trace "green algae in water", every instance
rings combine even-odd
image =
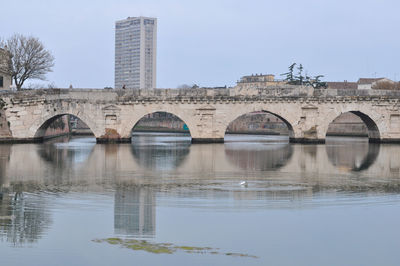
[[[130,239],[110,238],[105,239],[96,239],[92,242],[101,243],[105,242],[114,245],[119,245],[125,248],[137,251],[144,251],[155,254],[172,254],[178,251],[182,251],[187,253],[204,254],[222,255],[242,257],[257,258],[257,256],[239,253],[231,253],[233,252],[222,253],[217,251],[217,248],[205,247],[183,246],[177,246],[171,243],[155,243],[144,240]]]
[[[113,245],[117,244],[121,244],[122,242],[122,240],[118,238],[109,238],[105,240],[110,244],[114,244]]]
[[[184,246],[176,246],[176,248],[180,250],[191,251],[203,251],[212,250],[212,248],[208,247],[200,247]]]
[[[257,256],[247,254],[237,253],[225,253],[225,255],[230,256],[243,257],[258,258]]]

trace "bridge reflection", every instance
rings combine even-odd
[[[133,144],[109,145],[95,145],[95,138],[65,138],[61,140],[54,140],[39,146],[35,146],[38,154],[46,164],[60,173],[67,169],[71,169],[79,165],[83,167],[92,164],[100,165],[106,171],[112,171],[123,165],[129,165],[134,168],[139,167],[153,171],[173,171],[179,168],[189,168],[198,167],[192,164],[208,161],[208,157],[202,158],[198,156],[208,156],[196,148],[194,154],[190,155],[191,148],[190,135],[170,133],[154,133],[142,135],[134,135]],[[231,135],[225,144],[213,144],[215,157],[222,149],[223,155],[213,159],[221,162],[226,159],[230,166],[237,167],[243,170],[255,170],[259,171],[278,170],[288,164],[292,158],[300,156],[299,152],[312,158],[319,167],[324,168],[328,162],[340,171],[360,171],[365,170],[375,163],[379,154],[381,145],[369,143],[367,138],[328,137],[326,144],[322,146],[314,145],[295,145],[289,144],[286,137],[271,137],[266,141],[260,141],[261,136],[256,136],[247,140],[242,136],[233,141]],[[0,179],[8,164],[10,150],[12,146],[2,145],[3,162],[4,166],[0,170]],[[326,149],[327,161],[322,155],[316,152],[321,149]],[[120,155],[128,148],[129,148],[131,155]],[[294,159],[295,162],[304,160],[304,158]],[[287,167],[294,168],[293,162]],[[299,170],[304,169],[300,163]],[[201,167],[207,167],[203,162]],[[120,161],[122,156],[125,161]],[[134,162],[130,161],[133,157]]]
[[[139,237],[154,237],[156,233],[157,198],[172,199],[171,204],[183,204],[199,204],[196,199],[210,199],[222,202],[220,206],[205,206],[210,208],[219,207],[239,208],[247,204],[246,200],[256,199],[262,208],[299,207],[307,200],[328,193],[346,193],[361,192],[366,194],[387,193],[400,193],[400,146],[392,145],[377,145],[369,143],[367,139],[354,139],[348,140],[340,138],[329,139],[326,145],[290,145],[287,139],[271,138],[261,141],[247,140],[243,137],[228,141],[224,144],[192,145],[186,135],[172,135],[155,134],[143,136],[136,136],[133,144],[96,145],[93,139],[70,139],[63,142],[55,141],[44,144],[0,145],[0,218],[0,239],[18,244],[35,242],[43,236],[52,223],[52,201],[68,192],[81,193],[93,192],[105,195],[115,202],[111,206],[114,218],[114,230],[115,234]],[[247,177],[248,187],[242,187],[239,183]]]
[[[355,138],[333,137],[328,137],[326,141],[326,151],[329,159],[332,164],[337,167],[341,170],[348,171],[362,171],[367,169],[374,163],[377,158],[379,154],[380,148],[380,144],[369,143],[368,138]]]
[[[93,149],[96,142],[95,138],[78,138],[67,136],[69,137],[64,137],[53,139],[47,141],[38,149],[38,153],[43,160],[53,165],[57,165],[59,167],[69,167],[74,164],[81,163],[87,161]]]
[[[131,150],[134,158],[138,165],[139,165],[150,170],[172,170],[177,168],[184,162],[186,157],[189,155],[191,142],[191,138],[189,134],[159,133],[149,133],[147,134],[137,134],[133,135]]]
[[[293,146],[288,143],[257,144],[257,146],[247,144],[243,143],[230,143],[225,145],[225,154],[227,158],[231,163],[231,164],[239,167],[245,170],[261,170],[261,171],[278,169],[284,166],[289,161],[293,154]]]

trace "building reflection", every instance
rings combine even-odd
[[[150,170],[170,170],[175,169],[181,165],[184,162],[190,151],[191,139],[189,134],[172,134],[164,135],[161,133],[157,134],[141,135],[137,135],[132,138],[132,153],[135,160],[139,165]]]
[[[139,186],[125,187],[118,187],[115,192],[114,219],[114,229],[116,234],[139,237],[152,237],[155,235],[156,221],[156,199],[155,194],[152,188]]]
[[[0,198],[0,239],[11,243],[17,246],[29,243],[37,242],[45,233],[50,226],[52,222],[50,214],[46,205],[46,199],[45,199],[39,195],[29,194],[27,195],[21,191],[24,189],[15,185]]]
[[[6,187],[8,187],[8,181],[6,175],[6,170],[8,167],[10,159],[11,147],[11,145],[9,145],[3,144],[5,145],[0,145],[0,197],[2,196],[3,190]]]
[[[257,146],[253,145],[243,144],[230,143],[225,145],[225,154],[229,161],[234,165],[236,165],[245,170],[262,170],[260,171],[278,169],[282,167],[287,164],[291,157],[293,153],[293,147],[289,143],[269,144],[258,144]]]
[[[326,150],[328,157],[329,161],[335,166],[344,171],[362,171],[367,169],[374,163],[377,158],[379,154],[380,148],[380,144],[369,143],[367,138],[335,138],[331,137],[326,139]]]
[[[27,243],[32,243],[39,240],[51,223],[50,214],[46,205],[45,199],[39,195],[33,194],[25,194],[24,191],[29,191],[36,185],[22,182],[13,182],[8,175],[7,171],[9,167],[12,145],[0,145],[0,240],[6,241],[18,246]],[[21,167],[24,162],[20,162]]]

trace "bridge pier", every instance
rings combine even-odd
[[[203,144],[220,143],[224,143],[224,138],[192,138],[192,144]]]
[[[369,143],[373,143],[390,144],[400,144],[400,138],[388,138],[376,139],[370,138],[369,141]]]
[[[99,137],[96,136],[96,142],[99,143],[130,143],[132,142],[130,134],[129,136],[121,136],[118,132],[116,128],[107,127],[105,130],[104,134]]]
[[[132,139],[130,138],[109,138],[99,137],[101,138],[96,138],[96,143],[100,144],[117,143],[131,143],[132,141]]]
[[[18,144],[35,143],[40,143],[44,141],[44,138],[22,138],[4,137],[0,137],[0,144]]]
[[[306,138],[289,138],[289,142],[291,143],[306,144],[323,144],[325,143],[325,139]]]

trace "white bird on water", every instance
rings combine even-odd
[[[248,185],[247,181],[241,181],[240,184],[242,187],[248,187]]]

